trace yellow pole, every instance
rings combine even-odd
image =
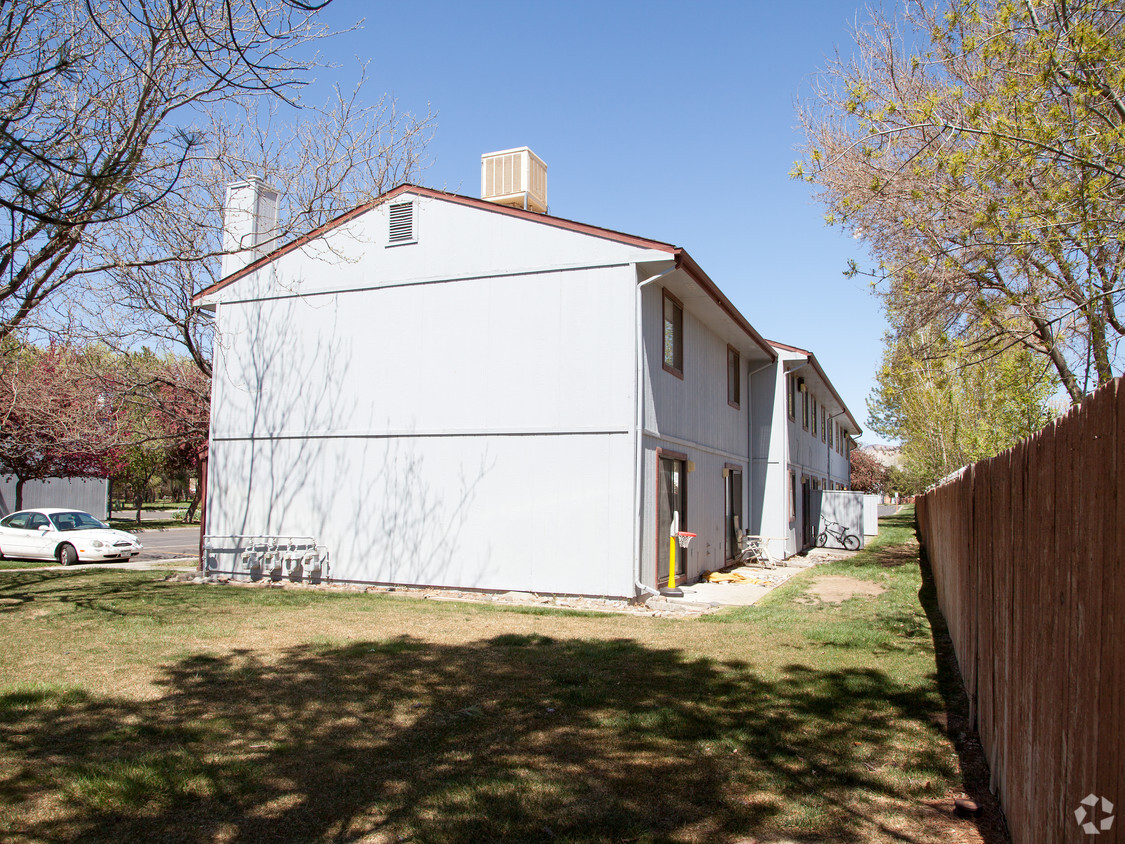
[[[667,588],[671,590],[676,588],[675,582],[676,560],[676,553],[677,537],[673,534],[670,538],[670,568]]]

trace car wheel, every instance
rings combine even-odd
[[[59,561],[62,565],[68,566],[73,565],[78,562],[78,556],[76,551],[72,545],[68,544],[63,544],[57,552]]]

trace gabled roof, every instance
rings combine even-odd
[[[815,354],[808,350],[775,341],[768,341],[774,347],[805,356],[818,374],[823,382],[837,402],[855,430],[857,436],[862,434],[862,429],[859,425],[834,387],[816,358]]]
[[[398,186],[283,245],[197,293],[192,298],[193,306],[202,298],[217,292],[244,277],[373,209],[404,194],[413,194],[550,226],[631,246],[668,253],[675,261],[676,268],[684,271],[767,355],[771,361],[777,358],[776,352],[768,341],[761,336],[690,256],[681,248],[668,243],[545,214],[501,205],[484,200],[406,183]]]

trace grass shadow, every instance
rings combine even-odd
[[[885,803],[915,805],[923,815],[923,779],[949,774],[948,759],[935,752],[904,756],[896,746],[905,723],[931,731],[943,703],[930,689],[899,685],[877,669],[822,670],[794,663],[769,679],[742,663],[699,658],[622,639],[556,639],[540,634],[506,634],[464,644],[435,644],[404,636],[382,641],[306,644],[264,658],[252,649],[186,657],[165,666],[158,700],[142,701],[95,697],[73,690],[31,686],[0,695],[0,804],[16,807],[16,820],[3,831],[17,840],[82,841],[421,841],[439,844],[476,841],[661,842],[738,842],[764,832],[806,841],[919,841],[888,826]]]

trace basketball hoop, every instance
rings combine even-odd
[[[674,535],[680,548],[687,549],[690,544],[691,540],[695,538],[698,534],[687,532],[678,532]]]

